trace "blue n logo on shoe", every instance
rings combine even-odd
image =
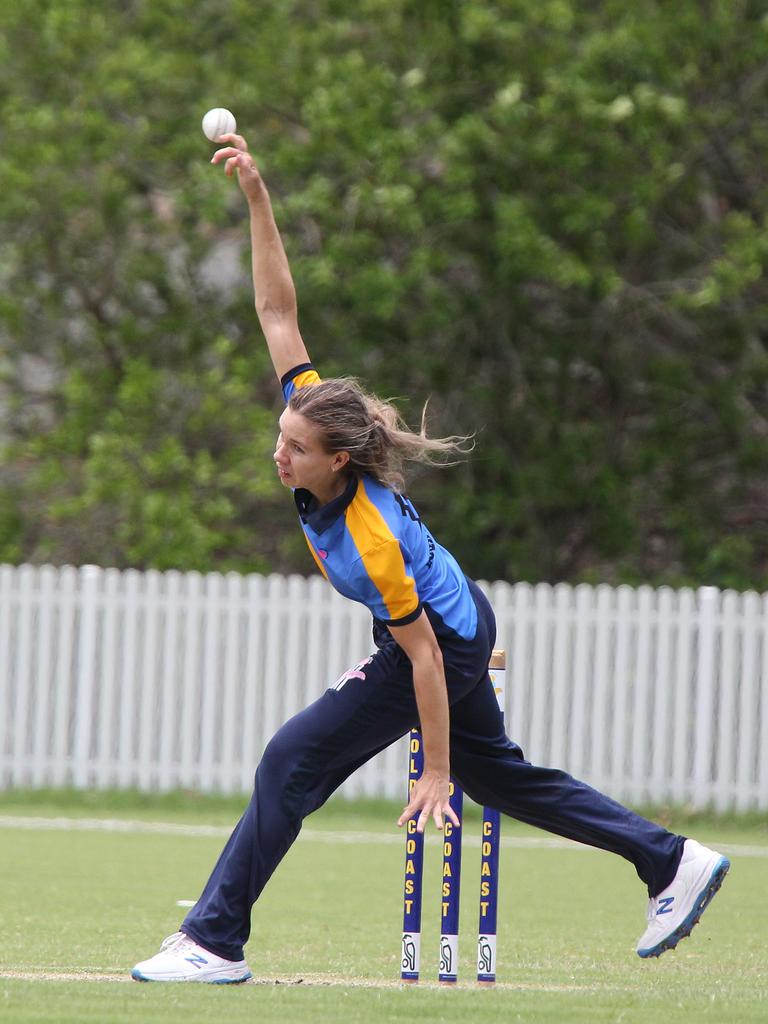
[[[657,916],[667,913],[671,913],[673,909],[672,905],[674,902],[674,897],[667,897],[659,900],[659,908],[657,911]]]
[[[185,958],[191,964],[199,969],[203,966],[209,964],[206,958],[198,954],[193,955]]]

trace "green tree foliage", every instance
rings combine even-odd
[[[245,207],[234,185],[210,167],[198,120],[214,104],[233,108],[265,172],[294,267],[304,335],[321,371],[357,373],[382,394],[399,396],[412,423],[428,396],[433,431],[478,434],[475,454],[461,467],[421,475],[413,489],[426,520],[472,574],[489,578],[628,580],[765,588],[768,578],[768,356],[766,113],[768,21],[763,4],[741,0],[577,4],[568,0],[362,0],[278,0],[268,5],[222,0],[87,3],[79,0],[0,1],[0,218],[0,386],[6,447],[0,470],[0,559],[191,568],[310,568],[270,462],[277,392],[253,314],[247,264]]]

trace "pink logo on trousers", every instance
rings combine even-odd
[[[363,670],[373,659],[373,655],[369,657],[348,670],[343,674],[331,688],[338,691],[350,680],[359,680],[364,681],[367,677]]]

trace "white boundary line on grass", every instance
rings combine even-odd
[[[228,838],[233,828],[229,826],[212,826],[124,819],[0,815],[0,829],[12,829],[38,831],[78,831],[170,835],[209,838]],[[341,831],[304,828],[298,838],[303,841],[336,844],[402,844],[404,835],[401,831],[386,832],[345,830]],[[569,840],[548,836],[532,837],[502,835],[502,844],[507,847],[539,849],[543,848],[584,851],[592,848]],[[768,858],[768,845],[717,844],[718,851],[733,856]],[[463,840],[469,847],[480,847],[480,836],[471,833]],[[426,834],[428,842],[442,841],[442,836],[434,830]]]
[[[416,988],[445,991],[445,987],[436,981],[422,979],[416,987],[394,979],[372,979],[319,974],[303,974],[292,977],[254,977],[240,985],[231,987],[243,988],[255,985],[260,986],[287,987],[295,986],[310,987],[380,988],[395,989],[411,992]],[[618,993],[643,992],[643,984],[618,985],[609,983],[562,984],[501,982],[486,990],[479,989],[473,980],[468,979],[458,983],[457,989],[485,991],[503,990],[563,993],[593,993],[597,992]],[[40,981],[53,982],[63,981],[136,983],[127,971],[118,973],[98,971],[0,970],[0,980]]]

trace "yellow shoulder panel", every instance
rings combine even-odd
[[[296,390],[309,385],[320,383],[321,379],[316,370],[312,369],[303,372],[294,377],[292,381]]]
[[[379,591],[389,614],[389,618],[395,620],[405,617],[417,609],[419,601],[413,578],[408,575],[398,540],[392,533],[384,518],[365,492],[364,482],[361,478],[355,497],[346,510],[346,526],[354,542],[369,577]]]

